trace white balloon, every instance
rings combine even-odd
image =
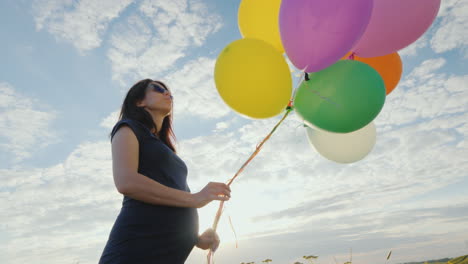
[[[352,163],[361,160],[369,154],[373,148],[376,142],[376,128],[372,121],[366,126],[358,130],[348,133],[335,133],[322,130],[316,130],[306,126],[307,136],[311,145],[324,157],[332,161],[339,163]]]

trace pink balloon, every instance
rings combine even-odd
[[[423,35],[426,30],[430,27],[436,16],[440,7],[441,0],[374,0],[374,5],[370,22],[364,34],[352,50],[360,57],[373,57],[386,55],[404,48],[414,42]]]
[[[372,11],[373,0],[283,0],[281,4],[279,19],[280,33],[283,45],[286,53],[293,64],[299,69],[308,72],[316,72],[328,67],[337,61],[351,50],[351,49],[361,37],[369,23]]]

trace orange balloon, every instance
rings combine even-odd
[[[365,58],[359,57],[355,55],[353,59],[367,64],[376,70],[381,76],[384,81],[387,95],[392,92],[399,82],[401,78],[402,72],[402,62],[399,54],[396,52],[384,56]],[[341,59],[348,59],[351,54],[351,52],[344,57]]]

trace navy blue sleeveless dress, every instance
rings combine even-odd
[[[183,264],[198,240],[198,214],[196,208],[175,207],[150,204],[124,196],[121,210],[113,226],[99,262],[99,264]],[[138,172],[166,186],[180,190],[190,192],[186,179],[188,170],[184,162],[166,145],[154,135],[150,131],[146,126],[135,120],[125,119],[118,122],[114,127],[111,134],[111,140],[119,128],[125,125],[131,128],[137,137],[139,144],[139,157]]]

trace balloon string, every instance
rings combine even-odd
[[[306,83],[308,89],[315,94],[321,99],[330,103],[340,109],[344,110],[344,109],[341,104],[338,103],[333,101],[332,99],[321,94],[318,90],[313,88],[308,81],[304,82]]]
[[[236,242],[236,248],[238,248],[238,244],[237,235],[235,231],[234,226],[233,227],[231,216],[228,215],[228,219],[229,219],[230,226],[234,234]]]
[[[232,178],[227,182],[227,186],[230,186],[233,182],[253,159],[259,152],[263,146],[265,142],[269,140],[272,135],[293,109],[293,99],[291,99],[288,104],[286,108],[286,112],[282,118],[275,126],[268,135],[264,138],[262,142],[256,146],[256,149],[246,162],[242,166]],[[212,228],[216,232],[218,225],[219,221],[223,211],[224,201],[221,201],[217,212],[215,218]],[[207,264],[214,264],[213,257],[214,259],[214,252],[210,248],[207,258]]]
[[[295,98],[297,92],[301,82],[302,82],[301,78],[298,78],[297,82],[295,87],[296,87],[293,91],[292,95],[290,99],[290,101],[288,105],[288,107],[293,107],[293,102]],[[306,74],[305,69],[307,68],[305,68],[300,72],[304,72],[304,76]],[[286,109],[288,109],[287,107]]]
[[[286,110],[286,112],[282,119],[278,122],[272,130],[256,148],[255,152],[251,155],[249,159],[245,162],[236,174],[228,181],[227,185],[230,186],[232,183],[239,175],[256,155],[258,154],[265,142],[269,140],[269,139],[279,126],[289,114],[291,112],[292,108],[292,101],[290,101]]]

